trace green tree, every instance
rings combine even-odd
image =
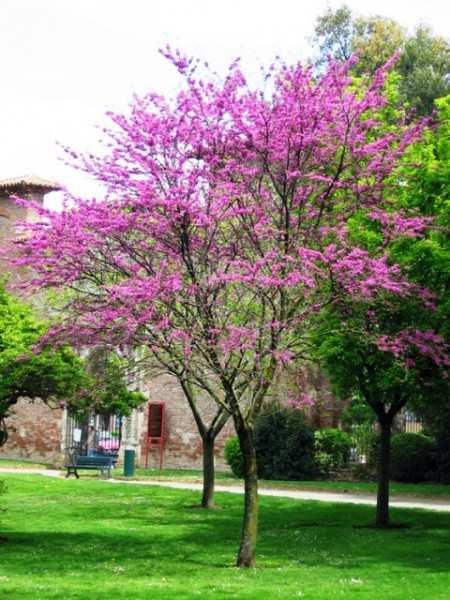
[[[147,399],[141,392],[129,389],[129,384],[135,381],[136,377],[134,361],[118,355],[117,351],[100,347],[92,350],[85,362],[85,368],[87,373],[86,382],[67,398],[67,404],[73,413],[83,414],[90,411],[94,411],[99,414],[111,414],[128,415],[131,411],[144,403]]]
[[[423,239],[405,239],[395,247],[395,254],[417,282],[428,287],[439,299],[435,313],[435,326],[445,340],[450,340],[450,258],[450,95],[436,101],[437,111],[435,127],[427,132],[422,142],[411,148],[405,168],[407,177],[413,176],[402,189],[402,203],[414,206],[422,214],[434,217],[434,226]],[[438,450],[438,471],[447,482],[450,478],[450,397],[447,386],[443,385],[443,389],[436,402],[421,402],[420,398],[413,403],[414,412],[420,416],[437,440]]]
[[[81,360],[70,348],[64,347],[58,349],[46,348],[39,351],[33,351],[33,346],[45,331],[45,325],[33,313],[32,309],[6,292],[4,285],[0,285],[0,446],[7,441],[7,430],[6,421],[11,409],[21,397],[39,398],[45,402],[67,399],[74,395],[76,391],[89,383]]]
[[[442,367],[448,366],[444,353],[440,354],[437,365],[432,356],[439,351],[430,347],[429,351],[420,347],[423,342],[427,346],[427,334],[402,348],[398,353],[387,352],[379,342],[381,333],[398,340],[400,332],[418,328],[428,331],[432,318],[412,301],[395,302],[393,298],[385,297],[383,302],[375,304],[349,302],[344,298],[340,306],[323,312],[320,318],[320,324],[314,335],[318,356],[332,383],[335,393],[344,398],[357,395],[363,399],[375,414],[380,432],[380,449],[378,459],[378,483],[376,525],[380,527],[389,527],[389,489],[391,436],[394,419],[408,403],[439,403],[446,381],[442,375]]]
[[[450,334],[449,320],[450,298],[449,290],[450,272],[449,218],[450,212],[449,192],[450,158],[450,96],[437,101],[438,110],[437,126],[428,130],[421,141],[415,144],[405,156],[403,164],[395,176],[400,183],[393,203],[397,210],[416,211],[418,223],[430,218],[429,226],[423,235],[417,235],[410,229],[392,244],[390,250],[391,258],[406,272],[411,280],[429,290],[431,296],[420,299],[404,298],[400,303],[387,294],[376,303],[350,301],[344,294],[341,303],[321,313],[315,333],[319,357],[330,377],[337,393],[343,397],[355,396],[364,400],[376,416],[380,431],[380,447],[378,471],[377,525],[385,526],[389,525],[389,485],[391,429],[395,417],[404,406],[408,405],[431,420],[442,423],[442,417],[448,414],[449,383],[444,370],[449,365],[446,349]],[[375,250],[379,240],[379,231],[383,224],[376,218],[371,220],[366,213],[349,224],[360,243]],[[386,352],[386,345],[380,344],[380,336],[384,336],[394,353]],[[399,336],[405,341],[408,336],[410,343],[402,346]],[[384,224],[388,215],[383,215]]]
[[[324,14],[318,17],[312,41],[319,55],[317,61],[317,65],[323,65],[331,57],[341,61],[348,60],[354,50],[353,45],[353,41],[355,34],[355,24],[353,14],[348,6],[344,5],[334,11],[329,7]]]
[[[430,114],[433,110],[435,99],[444,96],[450,92],[450,46],[448,40],[434,34],[429,27],[420,24],[411,36],[394,20],[379,16],[362,17],[353,14],[346,5],[334,11],[329,9],[317,19],[313,41],[318,57],[316,63],[319,67],[326,63],[329,56],[338,60],[346,60],[354,53],[358,55],[359,59],[353,70],[356,75],[371,75],[399,49],[401,54],[395,68],[401,78],[399,86],[399,99],[402,104],[406,103],[420,115]]]

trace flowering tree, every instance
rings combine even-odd
[[[353,90],[348,72],[351,64],[334,64],[316,81],[310,69],[299,65],[274,67],[268,72],[267,93],[249,88],[237,64],[232,65],[224,82],[198,78],[195,64],[177,53],[165,52],[184,78],[185,85],[173,102],[154,94],[135,99],[128,114],[110,114],[114,126],[104,131],[106,142],[104,156],[79,156],[70,151],[75,164],[103,183],[108,194],[101,201],[70,198],[65,210],[57,214],[39,209],[42,220],[27,226],[29,234],[18,244],[15,264],[31,266],[29,284],[33,289],[54,288],[66,290],[64,315],[49,335],[85,346],[103,343],[144,349],[159,366],[177,377],[191,406],[200,392],[233,419],[244,459],[245,503],[242,537],[237,560],[238,566],[254,566],[258,507],[256,462],[252,434],[253,425],[279,368],[305,354],[310,317],[343,290],[355,297],[374,298],[384,289],[404,297],[414,291],[380,246],[375,254],[356,245],[348,233],[347,220],[358,211],[384,211],[389,205],[394,183],[391,174],[404,151],[420,134],[421,126],[398,123],[387,131],[378,114],[385,102],[382,91],[387,67],[380,70],[366,89]],[[405,214],[396,214],[397,233],[422,224]]]

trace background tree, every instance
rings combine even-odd
[[[395,175],[402,183],[393,202],[396,209],[416,212],[417,217],[389,247],[390,256],[422,290],[422,295],[400,303],[395,298],[385,297],[381,303],[356,303],[348,296],[323,313],[319,328],[318,351],[337,392],[344,397],[355,395],[363,398],[377,416],[381,439],[378,472],[377,526],[389,525],[389,474],[391,429],[396,416],[406,404],[431,422],[445,424],[448,412],[449,384],[445,374],[450,362],[448,357],[450,296],[449,291],[450,248],[449,243],[449,134],[450,96],[438,101],[437,125],[425,132],[422,140],[411,147],[405,155],[401,168]],[[382,228],[399,227],[393,215],[372,212],[358,217],[352,222],[353,231],[363,245],[376,248],[383,238],[380,234]]]
[[[38,342],[47,331],[47,326],[35,316],[31,307],[21,302],[7,292],[2,284],[0,291],[0,445],[6,443],[8,437],[7,420],[11,410],[20,398],[43,401],[51,406],[59,407],[64,404],[73,412],[82,413],[92,410],[101,413],[129,414],[131,410],[147,400],[140,392],[130,391],[125,374],[127,366],[115,353],[95,350],[97,360],[87,365],[72,349],[66,346],[52,348],[48,346],[40,349],[35,348]]]
[[[380,440],[377,465],[378,485],[376,515],[376,525],[381,528],[390,526],[389,511],[389,487],[392,426],[396,417],[405,406],[420,403],[430,406],[439,404],[447,386],[444,374],[450,364],[444,340],[428,327],[435,317],[425,314],[421,306],[411,301],[400,304],[394,299],[385,297],[380,304],[355,303],[344,299],[340,306],[336,303],[333,309],[323,312],[316,339],[316,349],[322,365],[329,376],[335,392],[344,398],[356,395],[364,399],[376,416],[380,434]]]
[[[0,285],[0,446],[7,441],[7,425],[6,421],[11,409],[21,397],[38,398],[46,402],[57,400],[66,400],[87,383],[87,379],[81,359],[76,356],[73,351],[66,347],[55,350],[48,348],[39,352],[34,352],[33,347],[45,331],[45,326],[34,315],[30,307],[22,303],[6,292],[4,285]]]
[[[147,400],[145,394],[130,388],[135,386],[137,380],[135,362],[132,357],[119,356],[118,352],[114,349],[102,347],[94,347],[84,361],[84,367],[87,375],[85,384],[79,387],[74,393],[67,397],[67,404],[71,412],[81,414],[92,411],[98,414],[113,414],[125,416],[130,414],[132,410],[144,404]]]
[[[450,236],[450,95],[437,101],[436,127],[427,131],[422,142],[413,146],[409,152],[407,185],[401,188],[403,202],[415,207],[421,214],[434,217],[434,227],[430,229],[427,236],[421,239],[405,239],[395,248],[395,259],[401,261],[409,271],[411,277],[421,285],[427,286],[438,300],[435,312],[435,329],[449,344],[450,340]],[[414,412],[422,418],[426,426],[436,439],[438,477],[445,482],[450,481],[450,397],[447,380],[443,385],[442,392],[434,403],[425,402],[419,397],[413,404]]]
[[[450,45],[444,37],[434,35],[431,29],[424,25],[419,25],[411,35],[395,21],[379,16],[362,17],[353,14],[347,6],[343,6],[335,11],[329,9],[321,16],[317,20],[313,41],[318,54],[317,65],[323,66],[330,56],[338,60],[347,60],[354,52],[360,57],[354,68],[355,75],[371,75],[395,53],[400,50],[401,55],[394,69],[401,77],[399,88],[399,100],[401,105],[406,103],[420,115],[430,114],[434,108],[434,100],[450,93]]]
[[[176,376],[187,398],[200,391],[233,419],[244,460],[245,491],[243,528],[237,563],[241,567],[255,565],[258,508],[257,471],[252,429],[279,368],[305,354],[311,317],[326,304],[333,303],[338,288],[357,298],[374,299],[384,290],[407,297],[413,290],[380,248],[375,256],[354,242],[346,223],[363,209],[382,208],[393,192],[392,172],[407,147],[420,136],[422,126],[398,122],[388,132],[379,114],[386,101],[382,92],[387,69],[381,69],[365,88],[352,89],[348,64],[334,64],[317,80],[309,67],[281,65],[274,67],[273,83],[267,95],[249,88],[237,64],[233,64],[224,82],[204,81],[195,74],[195,65],[180,54],[166,52],[185,78],[185,85],[173,102],[152,94],[135,101],[128,115],[112,114],[113,128],[104,132],[107,137],[104,157],[73,157],[76,163],[105,185],[108,197],[101,201],[72,198],[64,212],[54,213],[35,206],[43,220],[28,225],[28,235],[21,239],[14,264],[31,267],[30,287],[69,290],[60,323],[49,335],[84,346],[106,344],[146,349],[153,360]],[[402,226],[408,225],[405,215],[398,215]]]

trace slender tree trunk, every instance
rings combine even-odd
[[[214,491],[215,477],[214,454],[214,448],[215,436],[213,435],[205,434],[202,439],[203,445],[203,489],[201,505],[204,508],[209,509],[214,507]]]
[[[6,419],[4,416],[0,416],[0,447],[7,443],[8,438],[8,432],[6,424]]]
[[[390,469],[391,437],[392,419],[384,419],[379,421],[381,429],[380,438],[380,452],[378,462],[378,485],[377,496],[376,519],[376,526],[381,528],[389,526],[389,491]]]
[[[243,522],[241,540],[236,563],[237,567],[255,567],[256,546],[258,525],[258,485],[256,455],[253,440],[253,435],[251,430],[243,424],[240,424],[236,427],[244,462],[244,477],[245,487],[244,510]]]
[[[203,489],[201,505],[205,509],[214,508],[214,492],[215,476],[214,453],[214,447],[216,438],[223,428],[229,417],[229,413],[224,411],[224,407],[220,407],[209,426],[204,423],[201,414],[198,409],[196,401],[196,396],[192,385],[188,378],[184,375],[178,375],[178,379],[180,383],[191,410],[198,429],[199,434],[202,440],[203,452],[202,460],[203,462]]]

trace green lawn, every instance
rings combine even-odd
[[[9,482],[9,491],[0,501],[8,509],[2,516],[4,534],[9,539],[0,546],[0,598],[10,600],[79,598],[83,600],[114,599],[205,599],[272,600],[294,598],[320,600],[340,598],[382,600],[448,600],[450,585],[449,559],[450,551],[450,521],[448,515],[424,511],[394,510],[393,515],[399,521],[409,524],[411,528],[385,531],[354,527],[370,523],[374,509],[369,507],[296,501],[266,497],[261,499],[261,525],[257,570],[237,570],[233,565],[240,527],[242,497],[229,494],[218,494],[219,510],[208,512],[192,507],[198,500],[198,493],[143,486],[107,483],[89,478],[69,481],[29,475],[0,475]]]
[[[371,494],[376,492],[376,482],[320,481],[268,481],[260,480],[259,484],[261,488],[267,487],[285,489],[317,491],[346,492],[361,494]],[[407,484],[391,482],[391,493],[400,495],[417,497],[426,496],[437,496],[441,499],[447,497],[450,501],[450,485],[429,483]],[[136,469],[135,479],[154,479],[164,481],[175,480],[179,481],[202,482],[202,472],[198,470],[168,469],[160,471],[156,469]],[[236,485],[239,480],[224,472],[217,472],[216,477],[217,484],[228,485]],[[123,472],[119,469],[118,473],[120,477]]]

